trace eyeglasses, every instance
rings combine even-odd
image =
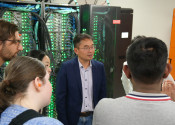
[[[10,41],[14,43],[21,43],[21,40],[8,40],[6,41]]]
[[[171,64],[172,60],[171,58],[170,58],[166,59],[169,61],[167,62]]]
[[[94,46],[86,46],[83,48],[78,48],[80,49],[84,49],[84,51],[87,51],[96,49],[97,48],[93,45]]]
[[[10,41],[16,44],[17,44],[18,48],[21,43],[21,40],[8,40],[6,41]]]

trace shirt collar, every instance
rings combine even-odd
[[[171,100],[171,98],[165,94],[160,94],[162,93],[158,94],[160,93],[144,93],[132,91],[134,92],[130,93],[127,95],[125,96],[128,98],[136,100],[151,101],[167,101]]]
[[[83,68],[83,66],[79,60],[78,58],[79,68]],[[90,67],[92,67],[92,63],[90,59]]]

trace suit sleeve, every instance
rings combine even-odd
[[[67,75],[65,67],[65,65],[63,64],[60,69],[59,73],[57,74],[56,81],[56,108],[58,116],[58,120],[60,120],[64,125],[68,125],[67,117],[66,104],[67,87]]]

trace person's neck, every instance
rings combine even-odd
[[[145,84],[147,85],[143,84],[135,84],[137,85],[133,85],[133,90],[138,92],[149,93],[161,93],[161,88],[160,84],[149,84],[151,85]]]
[[[18,95],[17,93],[16,98],[13,103],[14,104],[19,105],[26,108],[35,110],[36,111],[40,111],[38,110],[42,108],[40,107],[39,106],[37,102],[36,104],[36,99],[34,98],[29,98],[31,97],[27,95],[27,96],[23,98],[22,99],[20,94],[19,93]]]
[[[14,104],[19,105],[26,108],[31,109],[32,109],[38,112],[39,110],[39,108],[37,106],[30,103],[26,103],[25,101],[21,101],[20,99],[20,101],[18,100],[14,102]]]
[[[133,90],[138,92],[149,93],[161,93],[161,86],[163,78],[162,80],[158,80],[153,83],[149,83],[148,85],[148,83],[144,83],[137,81],[136,81],[132,79],[131,81],[133,85]]]
[[[90,65],[90,61],[87,61],[79,59],[80,63],[82,64],[85,69],[87,69]]]
[[[161,91],[160,90],[150,89],[133,89],[133,91],[145,93],[161,93]]]

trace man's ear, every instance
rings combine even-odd
[[[127,78],[130,79],[131,77],[131,73],[129,69],[128,65],[124,65],[123,68],[123,70]]]
[[[74,52],[75,52],[77,56],[78,54],[78,49],[76,48],[74,48]]]
[[[165,72],[164,73],[163,78],[167,78],[169,74],[172,70],[172,68],[171,64],[167,63],[165,68]]]

